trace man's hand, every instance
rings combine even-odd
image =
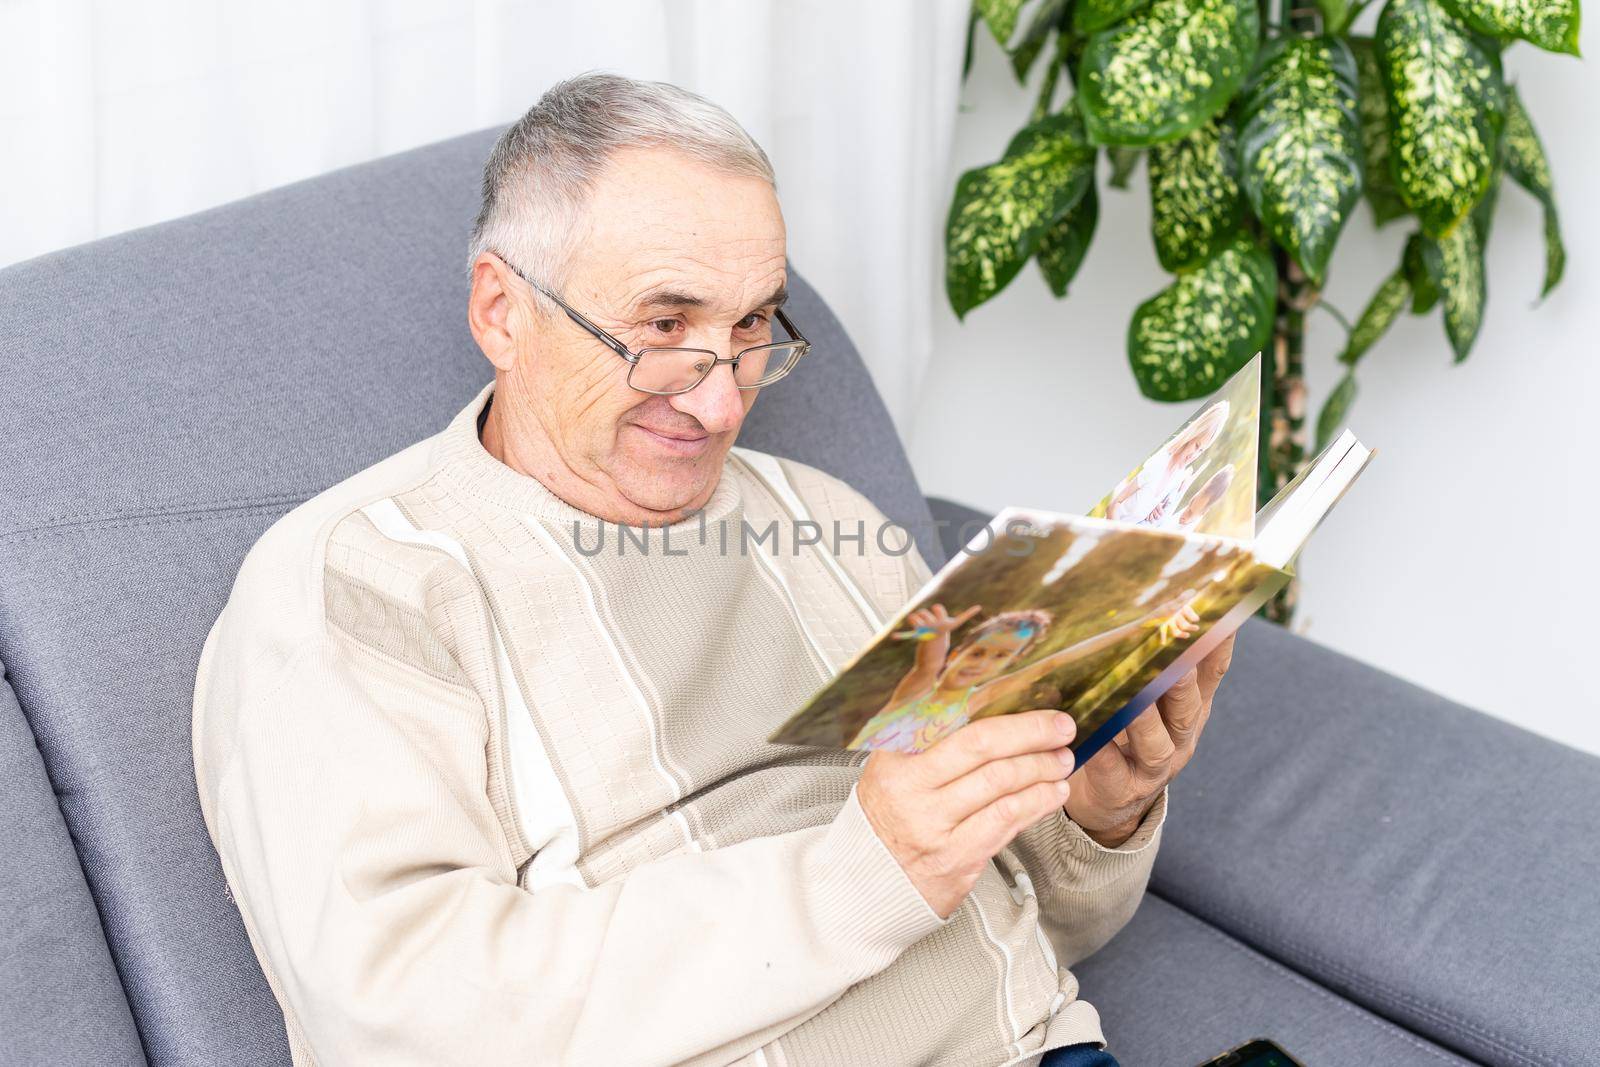
[[[1039,710],[985,719],[967,725],[920,754],[875,751],[866,762],[857,789],[858,800],[874,830],[929,905],[943,919],[953,913],[976,882],[985,865],[1021,831],[1064,805],[1069,793],[1066,778],[1074,766],[1069,745],[1076,731],[1072,718],[1060,711]]]
[[[1066,804],[1067,814],[1094,840],[1106,848],[1115,848],[1131,837],[1162,790],[1187,764],[1210,714],[1213,697],[1231,662],[1235,638],[1231,635],[1159,699],[1155,708],[1148,709],[1084,764]]]

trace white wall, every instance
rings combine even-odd
[[[763,144],[774,162],[790,234],[790,254],[850,326],[895,417],[906,424],[931,350],[945,166],[955,120],[967,0],[587,0],[577,3],[482,0],[0,0],[0,265],[208,207],[328,170],[512,120],[558,79],[596,68],[680,84],[724,105]]]
[[[1437,316],[1404,319],[1365,359],[1351,425],[1380,454],[1305,553],[1300,628],[1319,641],[1545,735],[1600,754],[1600,698],[1596,698],[1591,624],[1600,608],[1594,548],[1600,528],[1600,326],[1594,311],[1600,304],[1600,144],[1592,102],[1600,98],[1600,66],[1518,45],[1506,57],[1551,156],[1570,259],[1564,284],[1535,310],[1544,262],[1539,207],[1508,182],[1489,247],[1489,307],[1482,333],[1468,362],[1455,368]],[[1188,412],[1141,399],[1125,362],[1125,331],[1132,308],[1165,284],[1148,237],[1149,206],[1142,170],[1130,191],[1103,190],[1099,233],[1068,298],[1057,303],[1031,265],[1006,292],[961,323],[941,304],[931,365],[911,436],[912,459],[927,491],[991,508],[1015,503],[1077,511],[1093,502]],[[966,91],[947,188],[962,169],[995,159],[1030,103],[990,42],[984,42]],[[1376,233],[1363,206],[1341,241],[1326,295],[1352,319],[1396,261],[1406,224]],[[1308,371],[1317,405],[1334,381],[1343,332],[1330,316],[1314,313],[1308,343]],[[1582,32],[1585,53],[1600,49],[1592,19]]]

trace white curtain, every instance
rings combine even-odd
[[[931,348],[934,301],[941,299],[940,234],[950,186],[949,164],[968,0],[330,0],[0,0],[0,265],[197,210],[338,167],[513,119],[563,76],[595,68],[682,84],[728,107],[774,158],[796,266],[826,295],[860,348],[904,432]]]

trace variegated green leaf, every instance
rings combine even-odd
[[[1358,110],[1362,133],[1364,193],[1373,212],[1375,223],[1380,227],[1397,218],[1407,215],[1409,211],[1395,184],[1389,161],[1390,153],[1387,104],[1376,51],[1372,38],[1351,36],[1348,41],[1357,66]]]
[[[1237,90],[1253,61],[1259,37],[1259,16],[1256,0],[1157,0],[1125,20],[1090,37],[1078,68],[1080,96],[1090,137],[1096,143],[1144,146],[1181,138],[1222,111]]]
[[[1342,32],[1348,22],[1350,13],[1350,5],[1348,0],[1315,0],[1315,5],[1323,17],[1323,26],[1326,31],[1332,33]]]
[[[1504,170],[1504,138],[1500,152],[1501,161],[1492,171],[1489,187],[1474,207],[1469,217],[1475,229],[1480,248],[1486,251],[1501,187]]]
[[[1349,409],[1356,397],[1357,387],[1353,372],[1347,370],[1324,404],[1317,421],[1315,451],[1319,453],[1330,443],[1345,420]]]
[[[1512,87],[1507,94],[1506,125],[1504,135],[1505,168],[1514,180],[1541,201],[1544,209],[1544,224],[1546,243],[1546,271],[1541,295],[1547,295],[1559,282],[1564,272],[1565,254],[1554,197],[1553,182],[1548,162],[1542,144],[1518,93]]]
[[[1025,0],[974,0],[974,7],[995,38],[1002,48],[1006,47],[1014,34]]]
[[[1041,0],[1030,19],[1027,29],[1010,51],[1013,70],[1019,82],[1025,81],[1034,63],[1043,51],[1052,31],[1062,24],[1069,0]]]
[[[1377,24],[1377,46],[1388,102],[1392,173],[1403,198],[1417,215],[1426,234],[1435,237],[1446,235],[1472,208],[1488,186],[1503,115],[1502,87],[1496,66],[1480,46],[1433,0],[1389,0]]]
[[[1363,311],[1348,338],[1346,346],[1338,359],[1345,364],[1354,366],[1370,347],[1387,331],[1411,298],[1412,288],[1404,270],[1398,270],[1382,283]]]
[[[1073,278],[1079,269],[1093,237],[1098,222],[1098,199],[1095,185],[1091,180],[1078,203],[1041,235],[1036,252],[1036,259],[1047,282],[1056,297],[1064,297]]]
[[[1555,210],[1552,206],[1544,212],[1544,232],[1546,248],[1546,263],[1545,278],[1541,292],[1541,297],[1547,295],[1560,281],[1564,273],[1566,255]]]
[[[1072,17],[1073,27],[1080,34],[1087,35],[1104,29],[1118,22],[1147,4],[1151,0],[1077,0]]]
[[[1258,220],[1316,284],[1322,282],[1337,239],[1361,195],[1361,134],[1357,111],[1356,62],[1340,39],[1325,37],[1281,37],[1265,49],[1239,103],[1240,181]]]
[[[1000,162],[965,172],[958,181],[946,228],[946,288],[951,303],[958,317],[990,298],[1010,281],[1032,255],[1041,235],[1082,197],[1092,177],[1096,151],[1086,143],[1075,107],[1027,126],[1016,135]]]
[[[1441,239],[1424,239],[1422,250],[1423,260],[1438,287],[1444,314],[1446,330],[1458,363],[1467,357],[1481,327],[1486,295],[1483,257],[1474,225],[1460,225]]]
[[[1506,88],[1506,119],[1504,137],[1507,169],[1518,183],[1542,201],[1553,196],[1553,180],[1547,157],[1537,132],[1515,86]]]
[[[1271,256],[1249,239],[1240,237],[1197,269],[1178,276],[1171,285],[1138,307],[1129,328],[1129,359],[1143,395],[1163,401],[1183,401],[1211,394],[1263,347],[1271,333],[1277,280]]]
[[[1426,314],[1439,300],[1439,287],[1423,258],[1424,237],[1420,234],[1414,234],[1409,237],[1403,253],[1401,268],[1411,288],[1411,312],[1415,315]]]
[[[1044,77],[1034,106],[1030,113],[1029,122],[1038,122],[1054,110],[1054,102],[1061,73],[1064,67],[1060,54],[1056,54],[1052,58]]]
[[[1140,149],[1121,146],[1109,146],[1106,151],[1111,164],[1109,183],[1111,187],[1121,190],[1126,190],[1130,179],[1143,153]]]
[[[1149,149],[1152,231],[1159,260],[1164,268],[1175,273],[1197,266],[1237,233],[1240,220],[1240,191],[1237,179],[1237,157],[1233,127],[1224,120],[1208,122],[1180,140]]]
[[[1459,19],[1475,30],[1495,38],[1520,38],[1548,51],[1576,55],[1580,52],[1578,38],[1580,18],[1579,0],[1442,0],[1445,6]]]

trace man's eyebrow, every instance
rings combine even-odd
[[[642,296],[634,307],[640,311],[653,308],[697,308],[706,306],[707,302],[704,298],[688,293],[668,288],[664,288],[649,292]],[[777,307],[786,303],[789,294],[785,283],[780,283],[774,290],[753,306],[757,308],[772,306]]]
[[[767,297],[757,302],[755,307],[782,307],[787,301],[789,295],[785,283],[780,283],[777,287],[769,293]]]
[[[639,310],[654,308],[702,307],[707,303],[704,299],[694,295],[671,289],[659,289],[647,293],[639,299],[635,306]]]

